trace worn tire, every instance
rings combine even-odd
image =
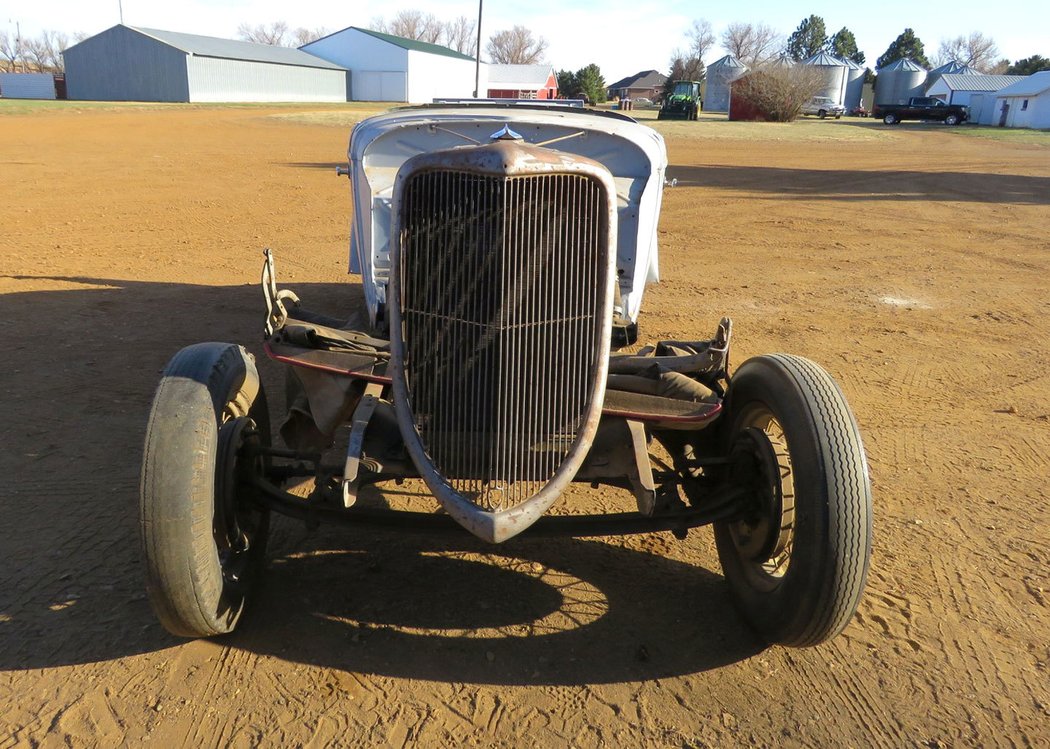
[[[888,125],[894,125],[899,123],[897,116],[891,113],[887,113],[883,118],[883,122]]]
[[[726,430],[722,433],[727,450],[744,435],[771,434],[780,451],[770,480],[792,496],[790,513],[775,514],[768,527],[776,529],[767,537],[778,539],[788,525],[790,542],[778,552],[782,567],[774,567],[774,556],[764,559],[768,546],[748,556],[744,551],[748,537],[744,520],[716,524],[714,530],[719,556],[735,600],[745,617],[768,642],[792,646],[814,646],[840,633],[855,613],[865,585],[871,549],[872,505],[867,466],[858,427],[839,387],[822,368],[803,358],[779,354],[751,358],[736,371],[728,393]]]
[[[820,119],[825,119],[827,115],[827,111],[823,109],[819,109],[817,114]]]
[[[240,484],[230,482],[226,468],[253,469],[222,457],[238,450],[229,448],[230,429],[269,445],[269,423],[265,399],[251,355],[239,346],[222,343],[201,343],[182,349],[167,365],[155,395],[147,429],[140,485],[140,529],[149,598],[155,614],[166,629],[177,636],[204,637],[231,632],[238,624],[265,552],[269,515],[246,500]],[[233,497],[236,503],[232,526],[236,531],[236,544],[231,542],[228,504],[220,504],[220,497]]]

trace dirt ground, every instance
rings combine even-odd
[[[0,745],[319,746],[329,745],[636,746],[1047,746],[1050,742],[1050,292],[1050,147],[966,137],[942,127],[834,121],[738,128],[716,119],[667,127],[672,177],[660,226],[662,283],[649,290],[641,323],[645,338],[707,338],[724,312],[735,318],[736,363],[753,354],[783,350],[820,361],[839,380],[862,426],[875,490],[875,545],[866,597],[844,635],[814,650],[764,648],[731,607],[709,532],[602,540],[512,541],[500,547],[276,522],[264,591],[239,632],[217,641],[179,641],[157,625],[145,597],[137,533],[137,484],[145,420],[159,372],[177,348],[204,339],[242,342],[261,354],[262,299],[256,285],[264,245],[276,250],[279,278],[315,309],[344,314],[357,298],[356,278],[346,276],[349,190],[332,168],[345,158],[348,128],[281,108],[144,108],[50,111],[0,116],[0,314],[9,331],[0,379]],[[282,371],[263,362],[271,404],[280,409]],[[567,501],[621,502],[588,489]]]

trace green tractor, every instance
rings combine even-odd
[[[697,120],[702,107],[702,100],[700,92],[700,82],[696,81],[675,81],[672,91],[665,99],[658,114],[658,119],[676,119]]]

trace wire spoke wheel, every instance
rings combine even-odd
[[[727,481],[749,492],[737,519],[714,525],[720,561],[736,601],[744,616],[769,642],[797,646],[816,645],[839,633],[855,613],[865,584],[871,547],[871,497],[867,466],[857,425],[839,388],[825,371],[802,357],[775,355],[752,358],[739,368],[729,389],[724,445],[730,459]]]

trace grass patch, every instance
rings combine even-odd
[[[1004,128],[984,126],[964,126],[949,129],[952,134],[995,141],[1002,143],[1032,145],[1050,147],[1050,130],[1036,130],[1016,128]]]
[[[639,121],[652,127],[665,136],[677,139],[710,139],[799,142],[832,141],[856,142],[895,139],[897,135],[883,129],[882,124],[861,118],[821,119],[804,117],[790,123],[729,121],[725,114],[713,113],[701,113],[698,121],[672,120],[657,120],[658,109],[633,110],[627,113]]]

